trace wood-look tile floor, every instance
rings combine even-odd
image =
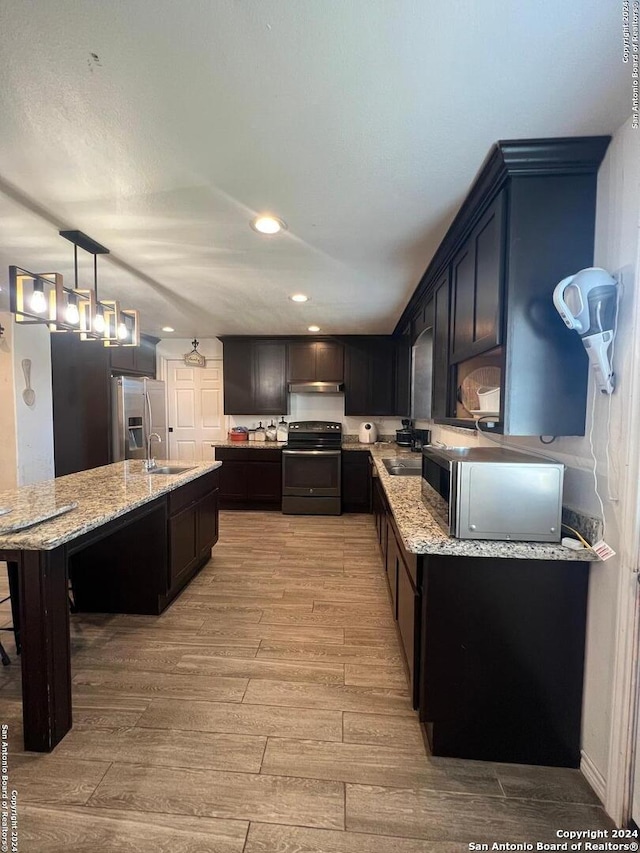
[[[113,851],[195,853],[418,853],[468,850],[469,841],[557,841],[556,830],[612,827],[593,793],[578,771],[436,758],[427,756],[408,692],[371,516],[307,518],[268,513],[221,513],[221,536],[209,564],[162,617],[76,615],[72,617],[74,728],[50,756],[22,752],[19,670],[10,635],[0,634],[14,660],[10,668],[0,670],[0,721],[10,724],[9,786],[18,790],[21,852],[48,853]],[[0,625],[11,620],[6,606],[0,610]]]

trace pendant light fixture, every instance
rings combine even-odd
[[[33,273],[15,266],[9,266],[10,288],[10,309],[18,323],[47,325],[52,333],[73,332],[80,334],[82,340],[101,340],[105,346],[140,346],[139,312],[133,309],[121,309],[117,300],[98,300],[97,259],[98,254],[108,254],[109,250],[79,230],[66,230],[58,233],[74,244],[74,288],[64,287],[62,274],[56,273]],[[93,289],[78,287],[78,246],[93,256],[94,277]]]
[[[80,312],[80,332],[83,340],[101,339],[106,347],[125,346],[138,346],[140,342],[139,315],[135,309],[121,309],[118,302],[114,300],[98,300],[97,255],[108,254],[109,250],[80,231],[59,231],[61,236],[74,244],[74,261],[75,287],[73,294],[79,298],[89,300],[84,313]],[[77,252],[78,246],[93,256],[94,279],[93,290],[78,289],[78,273]],[[66,306],[70,316],[75,317],[74,304]]]

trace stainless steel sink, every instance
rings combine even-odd
[[[394,476],[421,476],[422,465],[421,458],[413,458],[397,457],[395,458],[383,458],[382,461],[387,471]]]
[[[161,467],[158,467],[151,470],[147,473],[152,474],[174,475],[186,472],[191,470],[196,466],[165,466]]]

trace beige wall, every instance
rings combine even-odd
[[[0,347],[0,489],[26,485],[54,477],[53,417],[52,408],[50,334],[44,325],[16,325],[9,313],[0,313],[0,324],[6,329]],[[21,361],[27,358],[31,361],[31,387],[36,392],[33,406],[26,406],[22,394],[26,386]]]
[[[13,325],[12,316],[7,313],[0,313],[0,323],[4,328],[4,333],[0,341],[0,490],[16,488],[17,482],[17,456],[15,410],[14,399],[15,393],[13,363]]]

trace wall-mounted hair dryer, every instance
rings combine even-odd
[[[614,376],[609,357],[609,348],[613,340],[617,309],[616,280],[604,269],[592,267],[584,269],[560,281],[554,290],[553,297],[554,305],[568,328],[574,330],[579,334],[595,372],[597,384],[602,393],[611,394],[614,389]]]

